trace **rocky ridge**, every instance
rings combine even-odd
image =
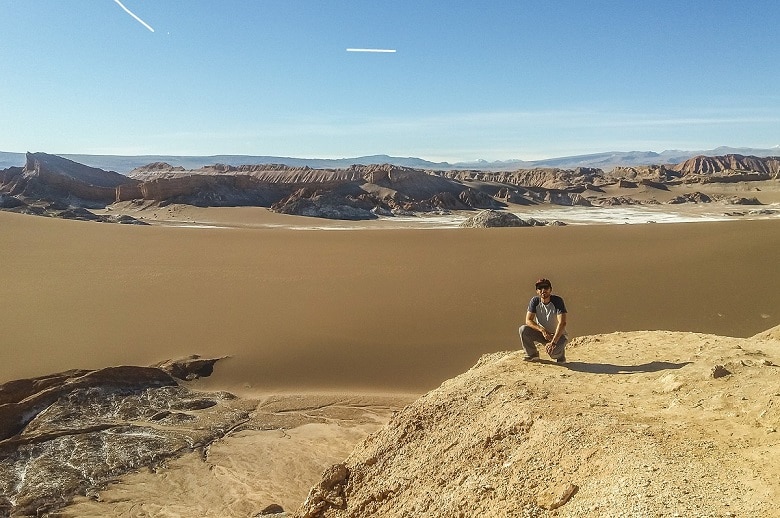
[[[774,516],[780,492],[775,461],[780,452],[778,400],[780,393],[778,328],[748,339],[665,331],[621,333],[574,338],[569,348],[570,363],[561,366],[551,361],[523,362],[519,351],[487,354],[469,371],[448,381],[400,411],[384,429],[366,438],[344,462],[328,469],[294,516],[302,518],[337,518],[423,516],[439,517],[542,516],[580,517],[669,516]]]
[[[600,169],[582,167],[573,169],[539,168],[510,171],[456,170],[449,171],[427,170],[386,164],[354,165],[344,169],[319,169],[272,164],[232,166],[218,163],[191,171],[160,161],[135,169],[127,176],[82,165],[63,158],[43,153],[28,153],[26,166],[0,170],[0,208],[34,214],[91,219],[84,211],[76,214],[47,210],[46,203],[73,209],[104,208],[114,202],[149,201],[163,205],[177,203],[199,206],[263,206],[281,213],[338,219],[372,219],[376,217],[457,210],[500,209],[510,204],[532,205],[547,204],[570,206],[603,206],[641,203],[630,194],[604,195],[606,188],[668,190],[669,186],[724,182],[740,182],[776,180],[780,171],[780,158],[727,155],[715,157],[696,157],[674,166],[658,165],[616,168],[606,173]]]
[[[90,221],[131,224],[146,224],[130,216],[99,216],[88,209],[102,208],[116,200],[116,192],[122,186],[138,184],[137,181],[117,173],[90,167],[53,155],[42,153],[27,153],[26,163],[24,167],[12,167],[0,171],[0,209],[26,214]]]

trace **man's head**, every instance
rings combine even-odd
[[[542,291],[544,290],[551,291],[552,287],[551,281],[549,279],[543,278],[536,281],[535,286],[538,291]]]

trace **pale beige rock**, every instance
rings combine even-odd
[[[565,505],[578,489],[577,485],[570,483],[563,483],[552,487],[541,493],[537,498],[537,505],[542,508],[548,510],[553,510]]]
[[[295,516],[339,518],[418,516],[542,516],[553,510],[560,517],[681,515],[686,516],[719,516],[729,511],[741,516],[772,516],[780,493],[776,460],[780,452],[778,436],[780,380],[773,365],[780,356],[780,342],[667,331],[643,331],[576,337],[569,344],[565,366],[550,361],[522,362],[522,352],[500,352],[483,356],[471,370],[447,381],[399,412],[384,429],[366,438],[345,461],[349,474],[344,487],[344,501],[331,506],[323,499],[302,506]],[[712,382],[712,365],[727,366],[731,374],[723,381]]]

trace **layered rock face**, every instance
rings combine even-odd
[[[591,168],[562,169],[554,168],[535,168],[512,171],[491,172],[487,171],[457,171],[439,172],[435,174],[461,181],[486,181],[518,186],[543,188],[560,190],[590,183],[605,183],[603,178],[604,174],[601,169]]]
[[[430,171],[388,164],[374,165],[354,165],[345,169],[318,169],[269,164],[233,166],[218,164],[189,171],[163,162],[156,162],[133,170],[128,177],[89,167],[58,157],[41,153],[28,153],[26,167],[0,170],[0,193],[6,194],[1,208],[7,208],[15,203],[8,195],[21,201],[40,200],[78,207],[102,207],[115,201],[144,200],[163,203],[179,203],[200,206],[263,206],[282,213],[336,219],[371,219],[381,215],[407,214],[441,211],[503,208],[508,203],[528,205],[549,204],[569,206],[612,205],[638,203],[629,197],[600,197],[592,195],[612,186],[630,189],[639,186],[666,191],[670,185],[703,183],[756,181],[777,178],[780,171],[780,157],[763,158],[728,155],[717,157],[696,157],[675,166],[657,165],[634,167],[619,167],[608,173],[596,168],[559,169],[553,168],[522,169],[515,171]],[[75,216],[34,209],[41,213],[66,217]],[[81,213],[76,219],[92,219]]]
[[[43,153],[27,153],[27,159],[24,168],[11,168],[4,171],[0,178],[0,189],[11,195],[20,195],[27,198],[67,200],[76,205],[103,204],[112,203],[116,197],[116,188],[121,185],[138,183],[120,174],[90,167],[56,156]]]
[[[777,178],[780,173],[780,157],[769,157],[763,158],[752,156],[745,156],[733,154],[713,157],[699,156],[692,158],[673,167],[673,169],[685,175],[711,175],[731,171],[746,173],[753,172],[752,179],[762,179]]]
[[[0,385],[0,516],[42,515],[64,505],[76,494],[91,494],[118,476],[143,467],[153,467],[168,458],[204,448],[249,418],[249,413],[232,395],[225,393],[199,393],[179,385],[174,376],[189,378],[210,373],[215,360],[195,358],[165,363],[158,367],[121,366],[95,370],[78,370],[38,378],[21,380]]]
[[[220,176],[200,174],[188,174],[150,179],[136,184],[123,185],[116,188],[116,201],[126,201],[136,199],[188,204],[198,206],[268,206],[285,196],[285,190],[246,174]]]

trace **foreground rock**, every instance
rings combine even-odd
[[[0,385],[0,516],[42,515],[63,506],[75,495],[93,494],[119,476],[144,467],[154,468],[170,458],[194,451],[202,451],[214,441],[248,420],[249,413],[235,397],[227,393],[200,393],[179,385],[169,372],[157,367],[122,366],[95,370],[78,370],[39,378],[20,380]],[[208,371],[215,360],[190,359],[167,366],[187,377]]]
[[[304,518],[430,516],[434,517],[543,516],[774,516],[780,493],[780,469],[775,462],[780,454],[780,376],[780,344],[776,329],[747,340],[691,333],[657,332],[618,333],[573,339],[567,355],[571,363],[560,365],[550,361],[523,362],[519,351],[485,355],[469,372],[447,381],[398,413],[383,430],[366,438],[344,462],[328,469],[295,516]],[[715,365],[729,372],[725,377],[712,377]]]

